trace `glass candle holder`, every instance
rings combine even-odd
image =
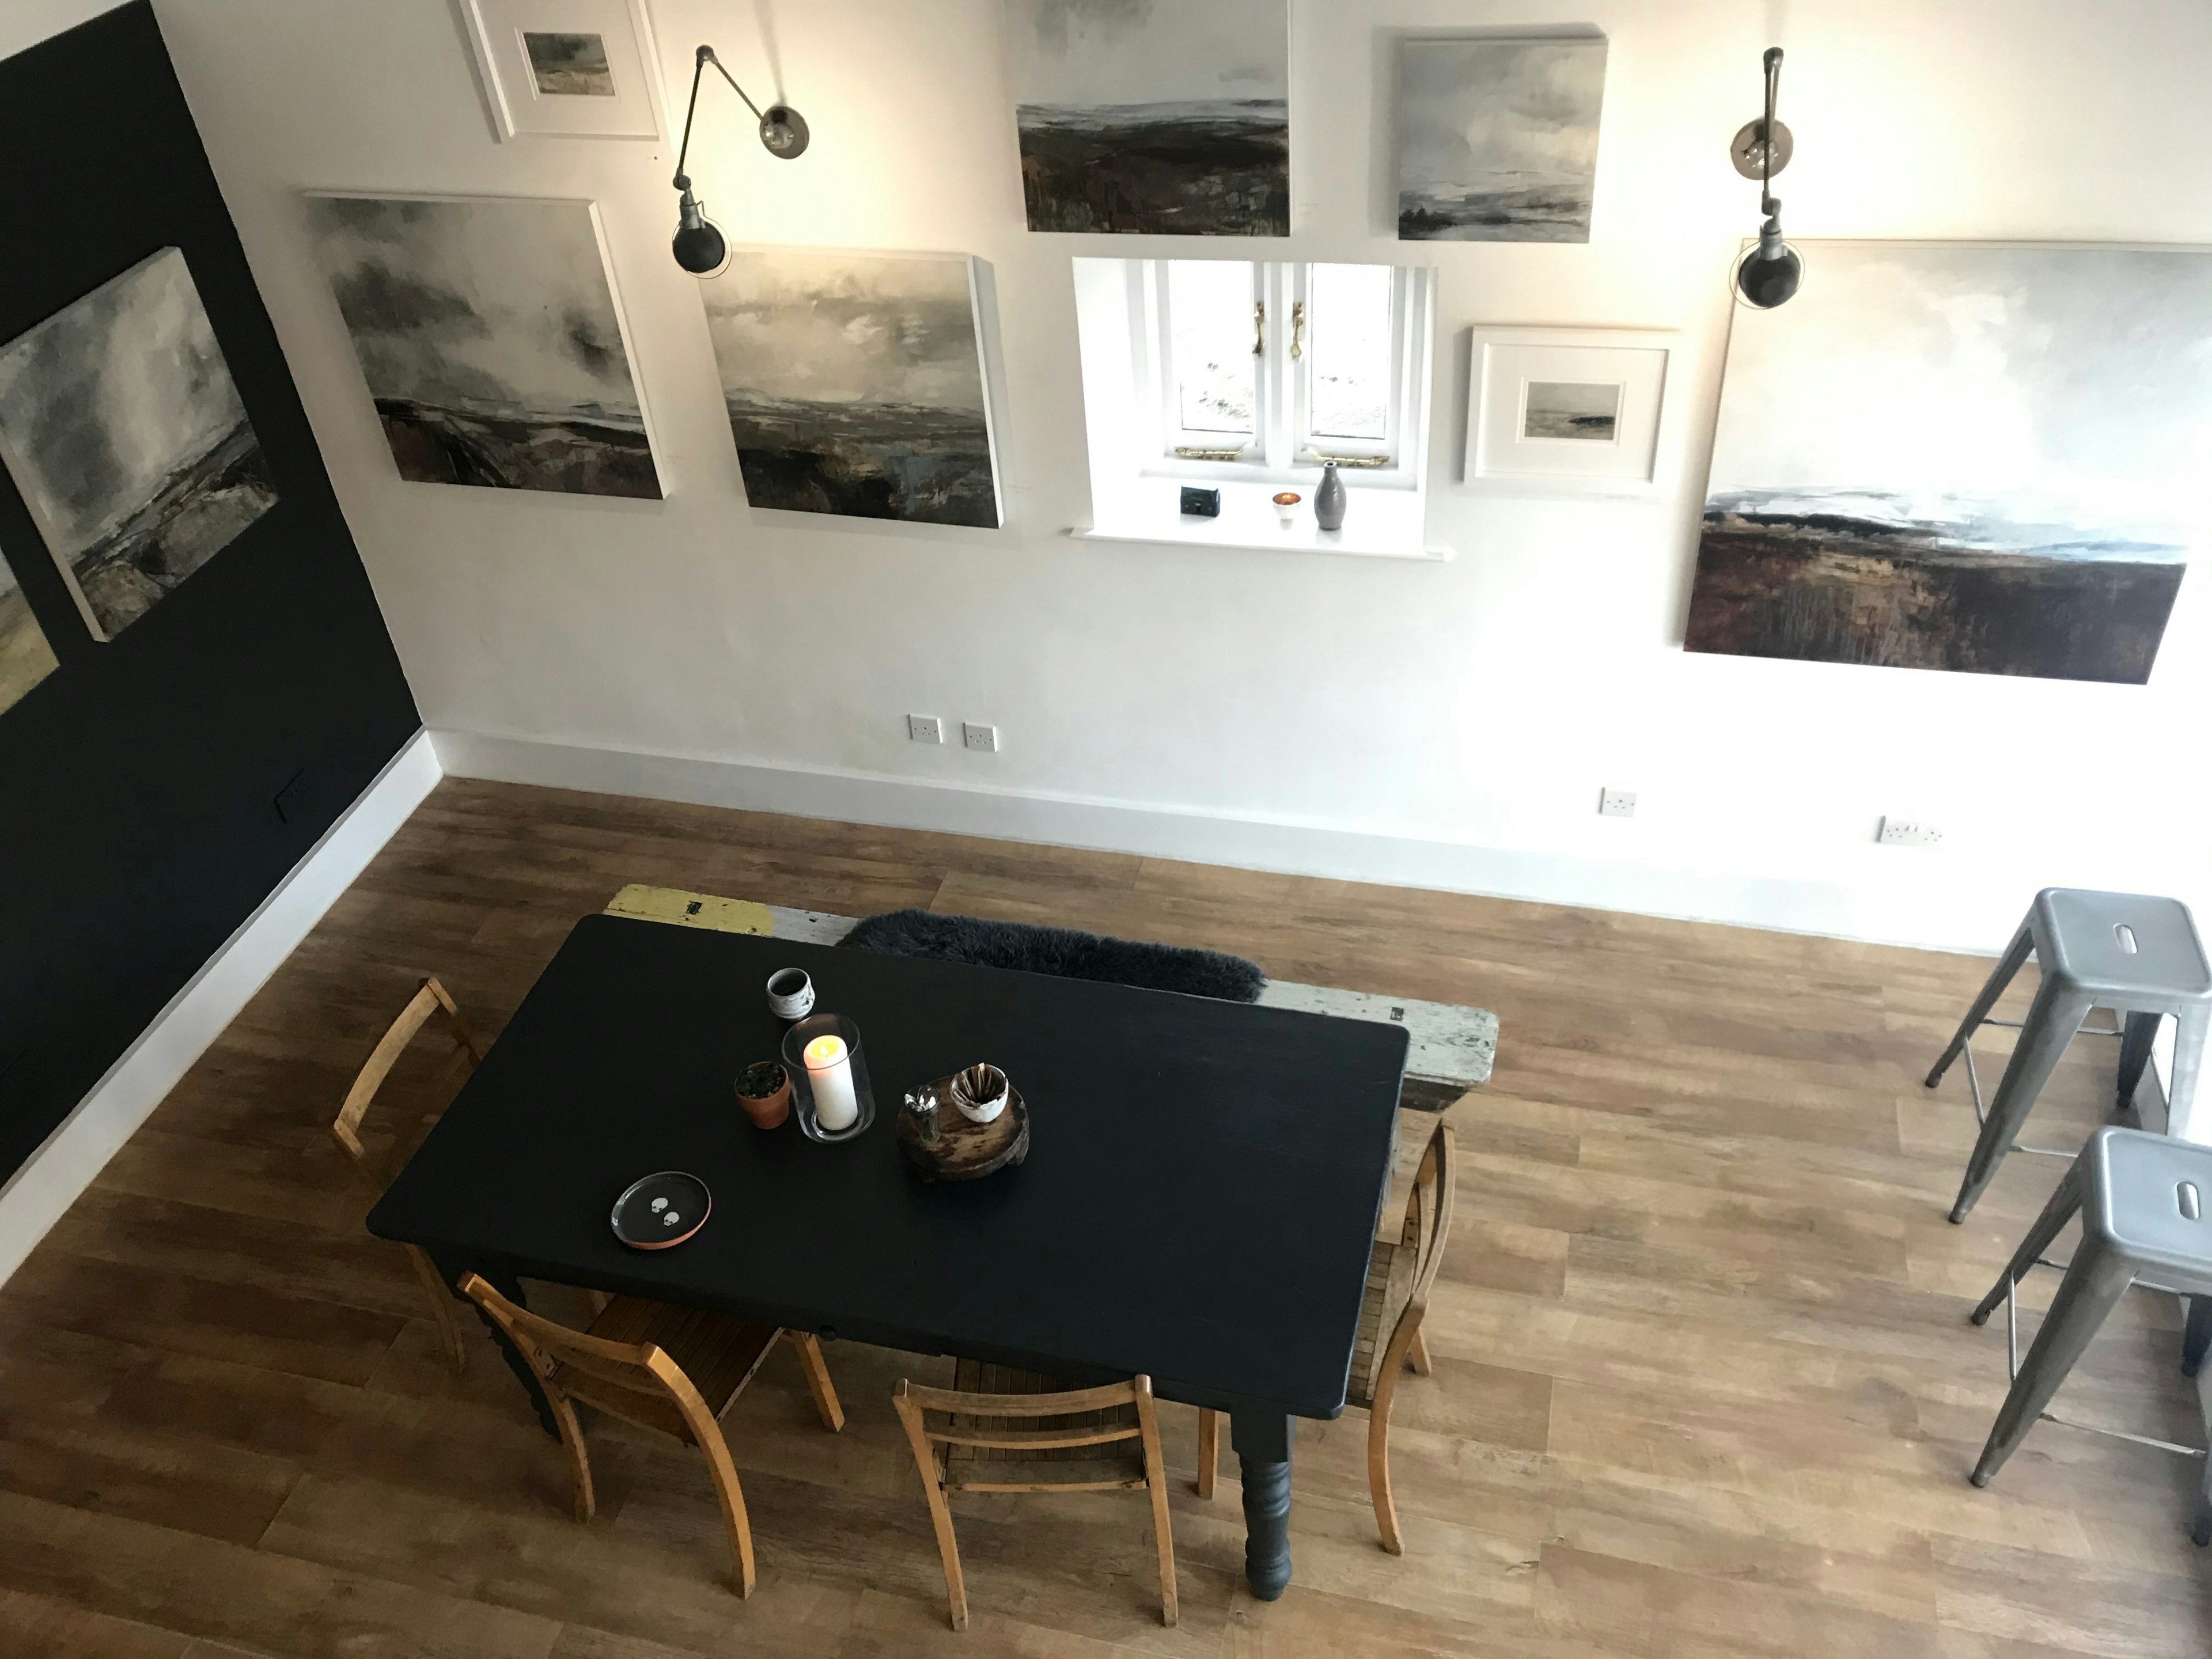
[[[833,1143],[858,1138],[873,1121],[875,1107],[858,1026],[844,1016],[818,1012],[793,1024],[781,1040],[781,1059],[792,1085],[792,1104],[803,1133],[817,1141]]]

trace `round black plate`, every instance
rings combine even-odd
[[[611,1218],[611,1228],[619,1241],[635,1249],[658,1249],[680,1243],[697,1232],[711,1210],[711,1197],[706,1185],[696,1177],[682,1172],[663,1171],[643,1177],[629,1187],[615,1202]]]

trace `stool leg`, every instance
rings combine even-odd
[[[2130,1012],[2125,1018],[2118,1064],[2116,1104],[2118,1110],[2126,1111],[2133,1107],[2136,1090],[2149,1061],[2162,1016],[2155,1012]]]
[[[1976,1326],[1984,1325],[2011,1285],[2024,1278],[2081,1205],[2081,1189],[2077,1164],[2069,1164],[2035,1223],[2032,1225],[1996,1285],[1969,1316]]]
[[[1972,1154],[1949,1219],[1960,1224],[1981,1194],[2016,1137],[2047,1079],[2093,1005],[2089,994],[2047,975],[2038,990]]]
[[[1924,1086],[1933,1089],[1958,1057],[1971,1035],[1984,1021],[2027,958],[2033,945],[2032,931],[2024,922],[1996,963],[1957,1030],[1925,1079]]]
[[[2096,1237],[2086,1233],[2002,1406],[1971,1478],[1975,1486],[1985,1486],[2007,1461],[2042,1413],[2134,1276],[2134,1263]]]
[[[2182,1370],[2185,1376],[2197,1376],[2208,1350],[2212,1350],[2212,1296],[2195,1295],[2187,1298],[2188,1308],[2184,1336]],[[2208,1470],[2212,1470],[2212,1459],[2208,1459]]]
[[[2191,1139],[2191,1115],[2207,1041],[2208,1024],[2212,1024],[2212,1007],[2200,1001],[2185,1005],[2178,1012],[2176,1036],[2168,1095],[2167,1133],[2180,1139]]]
[[[2192,1541],[2200,1547],[2212,1546],[2212,1458],[2208,1458],[2201,1485],[2191,1530]]]

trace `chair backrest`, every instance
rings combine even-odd
[[[470,1272],[458,1285],[496,1322],[551,1391],[580,1400],[626,1420],[701,1442],[715,1432],[714,1414],[680,1365],[663,1349],[652,1342],[632,1344],[605,1340],[558,1324],[512,1302],[477,1274]]]
[[[483,1060],[481,1052],[462,1019],[454,1000],[435,976],[426,977],[410,1000],[378,1042],[356,1078],[331,1127],[332,1136],[347,1153],[358,1174],[380,1195],[388,1182],[387,1173],[379,1169],[364,1147],[360,1133],[362,1120],[399,1058],[420,1030],[435,1016],[441,1016],[453,1039],[456,1057],[465,1055],[471,1070]]]
[[[1413,1289],[1405,1315],[1417,1317],[1424,1309],[1442,1259],[1452,1215],[1455,1180],[1455,1133],[1449,1124],[1439,1121],[1425,1148],[1408,1198],[1401,1248],[1412,1252],[1413,1266]]]
[[[1053,1393],[984,1393],[934,1389],[902,1381],[895,1390],[894,1405],[907,1425],[918,1459],[941,1448],[950,1466],[963,1450],[1008,1468],[1009,1479],[945,1480],[963,1489],[992,1491],[1075,1490],[1144,1486],[1143,1474],[1085,1480],[1089,1468],[1072,1455],[1083,1449],[1141,1440],[1140,1456],[1156,1455],[1157,1435],[1151,1379],[1141,1375],[1125,1382]],[[1071,1463],[1079,1479],[1013,1480],[1013,1470],[1037,1475]],[[1026,1428],[1008,1425],[1006,1419],[1058,1419],[1043,1427]]]

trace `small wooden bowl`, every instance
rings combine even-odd
[[[793,1086],[783,1066],[773,1061],[755,1062],[738,1077],[734,1085],[738,1103],[755,1127],[765,1130],[779,1127],[790,1115]]]

